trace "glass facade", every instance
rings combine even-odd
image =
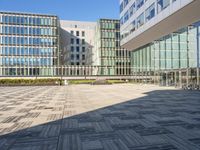
[[[119,20],[101,19],[100,19],[97,26],[96,41],[97,50],[99,54],[100,64],[101,68],[98,73],[100,75],[130,75],[130,52],[120,47],[120,24]]]
[[[58,65],[59,38],[58,23],[58,19],[56,16],[46,15],[18,13],[0,12],[0,76],[44,76],[55,75],[56,71],[52,69]]]
[[[131,62],[132,74],[134,76],[142,76],[146,79],[150,80],[152,82],[159,83],[162,85],[176,85],[183,86],[184,84],[188,85],[190,84],[194,85],[199,84],[199,55],[199,49],[198,45],[199,41],[199,23],[195,24],[179,30],[156,41],[138,49],[131,52],[131,58],[132,64]]]

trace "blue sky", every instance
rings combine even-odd
[[[100,18],[109,18],[118,19],[119,17],[119,0],[0,0],[0,11],[11,11],[26,12],[54,14],[58,15],[62,20],[71,20],[90,21],[95,21],[99,19]]]

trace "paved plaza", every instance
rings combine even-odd
[[[99,86],[85,85],[55,86],[41,87],[0,87],[0,150],[200,150],[200,91],[183,91],[168,87],[160,87],[151,85],[117,84],[115,85],[97,85]]]

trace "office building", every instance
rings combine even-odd
[[[107,19],[100,19],[97,23],[96,31],[95,44],[95,49],[97,56],[97,63],[100,67],[97,74],[102,75],[130,75],[130,52],[125,49],[120,47],[120,25],[119,20]]]
[[[157,83],[163,85],[173,85],[180,86],[199,85],[199,61],[200,63],[199,54],[199,23],[200,17],[199,13],[200,1],[194,0],[125,0],[121,0],[120,3],[121,46],[131,51],[131,72],[136,81],[146,81],[148,80],[153,83]]]
[[[103,75],[109,76],[110,75],[130,75],[130,51],[120,47],[120,25],[119,20],[109,19],[101,19],[97,22],[70,21],[64,20],[60,21],[56,15],[49,15],[13,12],[0,12],[0,75],[3,76],[80,76]]]
[[[53,68],[58,66],[59,59],[58,54],[59,56],[59,26],[58,17],[54,15],[50,15],[34,14],[26,13],[0,12],[0,75],[3,76],[51,76],[56,75],[56,70]]]
[[[169,34],[200,20],[199,10],[200,2],[199,0],[120,0],[120,14],[121,30],[120,28],[121,34],[121,45],[126,48],[133,50],[160,38],[168,34]]]
[[[61,27],[61,33],[60,31],[61,39],[61,43],[62,57],[61,55],[63,65],[75,65],[80,66],[89,65],[93,65],[94,61],[94,52],[95,54],[94,47],[94,43],[95,31],[96,23],[94,22],[90,22],[72,21],[68,21],[62,20],[60,21]]]
[[[93,66],[95,61],[94,40],[95,36],[95,32],[96,23],[94,22],[74,21],[62,20],[60,21],[61,25],[60,36],[61,53],[60,57],[61,63],[59,74],[61,74],[64,76],[84,76],[95,75],[95,67]]]

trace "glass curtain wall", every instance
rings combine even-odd
[[[58,51],[59,47],[58,40],[58,19],[56,16],[42,15],[31,14],[11,13],[0,12],[0,71],[0,75],[3,76],[47,76],[56,74],[55,68],[58,64]]]
[[[197,32],[198,27],[192,25],[177,31],[145,46],[131,52],[131,71],[133,76],[142,76],[141,80],[142,79],[148,80],[152,83],[156,83],[162,85],[169,85],[167,86],[174,85],[178,86],[191,85],[195,85],[199,79],[198,74],[199,70],[198,65],[199,58],[197,57],[199,53],[198,54],[199,49],[197,47],[197,36],[198,36]]]
[[[97,30],[97,34],[95,35],[99,35],[99,38],[95,40],[100,41],[100,43],[98,48],[100,61],[100,65],[102,68],[99,72],[98,74],[101,75],[130,75],[130,52],[120,47],[120,25],[119,20],[100,19],[98,23]]]

